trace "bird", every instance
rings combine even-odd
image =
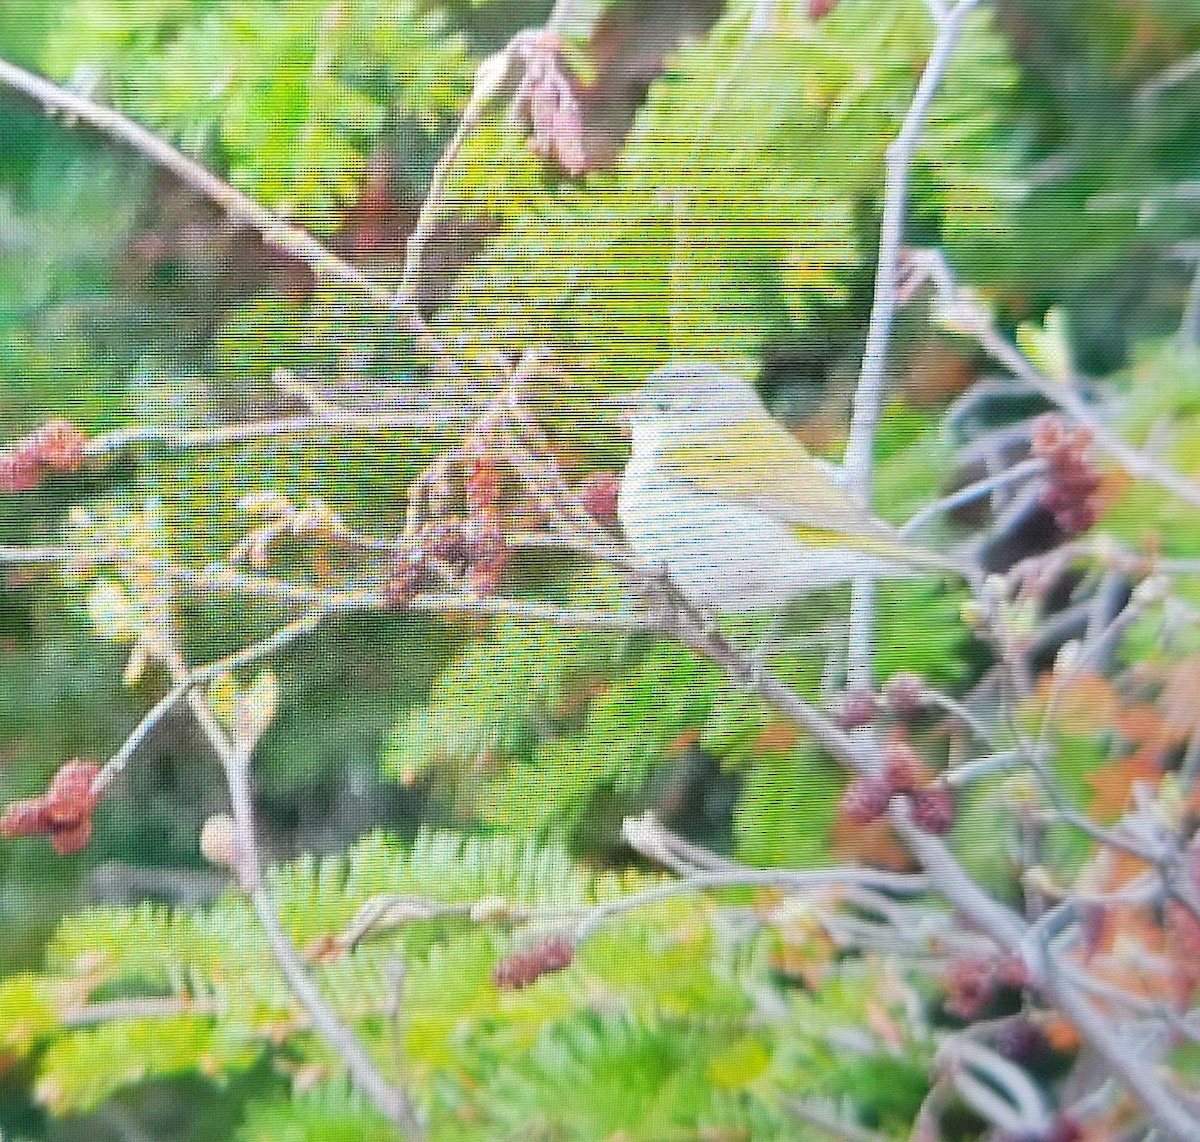
[[[643,562],[664,573],[690,603],[712,613],[737,614],[768,610],[781,611],[805,593],[865,576],[884,579],[961,570],[948,558],[909,543],[894,527],[876,517],[842,485],[842,469],[814,457],[768,413],[750,380],[711,362],[681,359],[656,370],[636,392],[617,398],[632,435],[632,451],[619,484],[616,516],[632,549]]]

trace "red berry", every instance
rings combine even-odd
[[[0,454],[0,493],[17,493],[29,491],[37,487],[41,481],[42,468],[36,454],[22,443]]]
[[[834,714],[836,722],[842,729],[849,730],[869,725],[875,718],[878,708],[878,699],[876,694],[863,687],[850,687],[840,696]]]
[[[509,551],[506,538],[498,523],[490,517],[484,516],[470,520],[464,534],[467,558],[473,563],[479,565],[497,564],[506,561]]]
[[[1066,1114],[1059,1114],[1054,1120],[1046,1137],[1046,1142],[1082,1142],[1086,1135],[1082,1124],[1073,1116]]]
[[[497,593],[502,582],[503,572],[503,562],[476,564],[470,568],[467,574],[468,583],[471,589],[476,595],[484,597],[493,595]]]
[[[0,819],[0,835],[9,839],[39,835],[48,831],[51,827],[45,812],[45,806],[42,798],[32,798],[17,801],[8,805]]]
[[[572,964],[575,956],[575,943],[568,938],[562,935],[549,937],[527,949],[515,953],[498,963],[493,973],[493,981],[496,987],[505,990],[518,990],[529,986],[543,976],[563,970]]]
[[[808,12],[809,18],[815,21],[819,21],[823,19],[833,12],[840,0],[809,0],[808,5]]]
[[[893,742],[887,746],[885,753],[883,779],[892,793],[907,793],[913,791],[923,776],[924,767],[920,758],[910,746],[902,742]]]
[[[429,522],[421,531],[418,540],[418,546],[426,556],[446,562],[456,562],[464,558],[464,535],[461,520],[438,520]]]
[[[912,716],[920,711],[925,704],[926,685],[924,679],[912,672],[901,672],[892,676],[883,688],[883,697],[892,712],[902,717]]]
[[[875,776],[860,776],[850,783],[842,796],[840,806],[842,815],[851,822],[865,824],[880,818],[886,813],[893,792],[891,787],[883,778]]]
[[[55,830],[51,836],[52,847],[59,856],[66,856],[82,851],[90,843],[93,828],[91,818],[86,816],[76,823],[65,828]]]
[[[1177,954],[1176,958],[1182,957],[1193,962],[1200,960],[1200,922],[1186,906],[1176,901],[1172,901],[1167,904],[1166,917],[1166,925],[1170,941]]]
[[[74,759],[61,766],[54,776],[43,799],[46,817],[54,827],[73,826],[90,817],[98,799],[92,790],[92,784],[101,769],[94,761],[83,759]]]
[[[948,967],[946,978],[946,1008],[953,1014],[967,1021],[976,1020],[989,1007],[997,993],[996,963],[992,958],[983,956],[964,956],[952,961]]]
[[[1041,495],[1041,503],[1054,517],[1060,529],[1069,536],[1088,530],[1096,522],[1100,507],[1098,496],[1102,478],[1091,462],[1090,452],[1095,437],[1087,427],[1069,428],[1059,416],[1049,414],[1037,420],[1033,430],[1031,452],[1047,463],[1046,485]]]
[[[1007,987],[1018,988],[1028,988],[1031,984],[1029,967],[1023,958],[1013,953],[1002,957],[997,966],[997,977],[1000,983]]]
[[[913,822],[924,831],[937,835],[943,835],[951,829],[954,823],[954,809],[953,798],[948,790],[937,788],[929,788],[917,792],[913,797],[912,812]]]
[[[486,453],[475,460],[473,466],[464,483],[465,493],[468,505],[474,513],[485,512],[494,508],[498,502],[502,485],[502,478],[494,460]]]
[[[1028,1019],[1018,1018],[1007,1024],[996,1034],[994,1045],[997,1052],[1004,1057],[1023,1065],[1036,1065],[1045,1060],[1051,1049],[1049,1041],[1045,1034],[1037,1024]]]
[[[590,515],[599,522],[607,524],[617,520],[620,479],[616,474],[609,472],[597,472],[586,477],[579,486],[578,493],[585,508]]]
[[[84,459],[84,450],[89,438],[70,421],[61,419],[47,421],[27,439],[28,446],[43,465],[58,471],[73,472],[78,470]]]

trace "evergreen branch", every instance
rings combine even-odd
[[[134,149],[157,165],[172,172],[183,183],[211,200],[233,220],[256,229],[264,242],[306,265],[318,279],[339,282],[354,288],[382,308],[397,313],[415,338],[418,346],[454,376],[464,371],[447,346],[435,337],[414,302],[405,293],[391,293],[301,228],[294,226],[142,126],[115,110],[71,91],[0,58],[0,83],[39,101],[48,111],[66,112]]]
[[[887,149],[883,208],[874,293],[859,381],[855,393],[850,430],[844,458],[847,488],[866,505],[870,504],[874,441],[884,399],[888,348],[899,303],[901,255],[911,167],[933,100],[952,58],[962,23],[979,0],[959,0],[937,21],[937,36],[900,130]],[[851,612],[847,672],[850,683],[868,686],[872,670],[872,638],[875,586],[873,579],[861,577],[854,580]]]

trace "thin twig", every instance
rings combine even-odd
[[[215,1001],[204,997],[197,997],[185,994],[176,996],[157,996],[126,998],[115,1000],[95,1002],[69,1009],[62,1015],[62,1023],[64,1027],[77,1028],[128,1019],[168,1018],[183,1015],[213,1015],[219,1013]]]
[[[784,1103],[786,1111],[801,1122],[824,1134],[844,1142],[889,1142],[887,1136],[868,1129],[824,1110],[810,1102],[792,1100]]]
[[[1200,52],[1196,52],[1172,64],[1142,86],[1138,91],[1135,97],[1136,102],[1144,104],[1154,100],[1164,92],[1187,81],[1200,74]]]
[[[392,306],[402,312],[417,311],[417,288],[425,253],[440,210],[444,207],[445,192],[449,174],[470,134],[480,122],[488,104],[497,94],[508,78],[518,41],[515,37],[503,49],[482,62],[477,69],[471,95],[451,139],[437,161],[415,225],[407,241],[404,267],[400,285],[390,299]]]
[[[947,261],[939,251],[924,249],[909,252],[908,259],[916,275],[934,286],[946,325],[971,337],[995,360],[1006,368],[1020,381],[1090,430],[1097,445],[1134,476],[1151,481],[1193,506],[1200,507],[1200,486],[1142,449],[1132,446],[1103,421],[1069,381],[1059,381],[1045,375],[997,330],[987,309],[958,287]]]
[[[1172,1137],[1193,1142],[1200,1140],[1200,1122],[1170,1093],[1156,1072],[1126,1050],[1118,1029],[1101,1016],[1087,1000],[1076,979],[1077,970],[1052,949],[1026,943],[1027,926],[1015,913],[992,899],[967,874],[943,842],[913,825],[906,802],[896,801],[889,815],[895,828],[941,894],[958,907],[1005,950],[1023,957],[1031,978],[1074,1024],[1111,1069]]]
[[[930,882],[923,876],[849,867],[811,870],[765,869],[735,867],[731,869],[695,870],[684,878],[638,892],[592,907],[575,931],[576,938],[580,943],[593,935],[596,930],[614,918],[679,896],[705,890],[758,887],[785,889],[796,891],[852,885],[860,885],[895,893],[919,893],[927,890]]]
[[[1186,347],[1194,350],[1200,347],[1200,261],[1198,261],[1193,273],[1179,327],[1179,338]]]
[[[293,994],[312,1020],[313,1026],[339,1055],[357,1089],[361,1090],[387,1119],[415,1140],[424,1137],[424,1128],[418,1112],[405,1091],[387,1081],[352,1030],[329,1005],[306,970],[299,953],[283,927],[262,876],[256,842],[252,795],[249,777],[250,754],[227,736],[200,695],[189,689],[185,699],[224,769],[236,834],[236,874],[251,901],[274,958]],[[179,686],[187,680],[188,673],[181,663],[173,663],[172,672]]]
[[[327,616],[327,612],[318,611],[286,625],[268,637],[203,666],[190,669],[182,679],[150,709],[92,782],[92,793],[100,797],[113,783],[152,731],[193,688],[222,675],[275,654],[291,643],[316,629]]]
[[[1025,460],[993,476],[972,483],[926,506],[909,518],[901,527],[901,533],[907,536],[918,530],[937,517],[948,513],[996,491],[1033,478],[1044,473],[1047,468],[1047,461],[1034,457]]]
[[[649,634],[659,628],[651,617],[624,612],[562,606],[514,598],[431,592],[420,593],[399,607],[394,606],[383,592],[372,588],[333,589],[305,585],[212,563],[201,570],[119,548],[91,549],[58,545],[17,546],[0,544],[0,565],[58,564],[76,566],[82,565],[127,564],[187,586],[196,592],[319,607],[331,614],[361,611],[393,611],[445,616],[510,617],[579,629]]]
[[[937,21],[937,36],[898,135],[888,146],[882,218],[874,296],[844,461],[848,489],[866,505],[870,504],[874,442],[884,398],[888,347],[900,299],[900,264],[911,165],[935,96],[951,60],[962,23],[979,0],[960,0]],[[847,676],[851,684],[870,685],[872,669],[872,636],[875,584],[868,576],[854,580],[851,613]]]
[[[356,435],[374,435],[397,431],[426,430],[459,426],[478,412],[465,400],[461,406],[435,410],[424,409],[413,413],[359,414],[330,409],[310,414],[247,421],[201,428],[173,428],[166,426],[147,425],[113,430],[94,437],[83,448],[83,455],[93,458],[105,457],[132,445],[155,443],[175,451],[214,448],[256,439],[303,436],[344,438]]]

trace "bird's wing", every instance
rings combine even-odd
[[[947,567],[947,562],[933,553],[908,544],[892,526],[872,515],[833,479],[827,467],[808,454],[799,442],[772,421],[726,426],[709,431],[701,441],[692,433],[685,438],[667,441],[660,449],[659,462],[676,476],[703,490],[748,504],[790,524],[799,541],[812,546],[843,544],[846,536],[858,537],[860,547],[875,555],[915,567]]]

